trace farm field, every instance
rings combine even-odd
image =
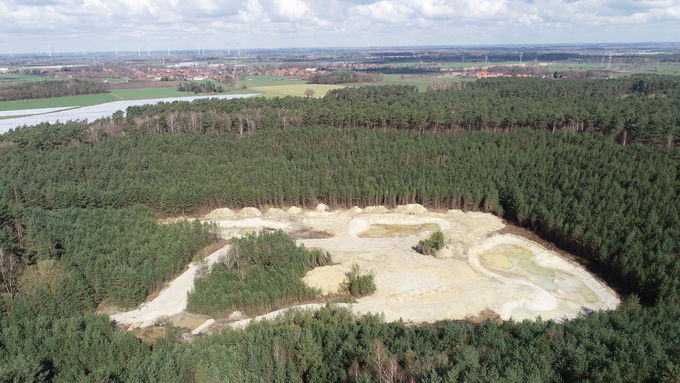
[[[314,90],[314,97],[323,97],[329,90],[343,88],[352,86],[375,85],[409,85],[417,87],[420,92],[426,91],[430,83],[437,82],[443,82],[447,81],[454,82],[473,81],[476,79],[450,78],[446,78],[438,74],[424,75],[413,75],[385,74],[382,82],[374,83],[338,84],[310,84],[303,80],[288,80],[281,76],[251,76],[237,82],[237,87],[243,85],[248,87],[242,92],[249,93],[256,91],[263,94],[266,97],[305,96],[304,92],[308,89]]]
[[[0,74],[0,83],[9,82],[16,82],[35,81],[39,81],[46,79],[42,77],[37,75],[14,74],[13,74]]]
[[[23,100],[16,101],[0,102],[0,111],[46,108],[81,106],[89,106],[113,101],[120,100],[111,93],[101,93],[103,94],[86,95],[59,97],[45,99]]]
[[[273,76],[263,75],[261,76],[249,76],[242,80],[237,81],[237,87],[244,85],[248,87],[276,86],[293,84],[297,85],[302,84],[306,84],[306,80],[294,80],[288,79],[284,76]]]
[[[303,82],[298,84],[275,85],[265,86],[261,86],[249,88],[251,91],[255,91],[262,94],[266,97],[274,97],[297,96],[304,97],[306,89],[312,89],[314,92],[314,97],[323,97],[329,91],[333,89],[338,89],[347,87],[349,84],[328,85],[324,84],[308,84]]]
[[[121,89],[113,90],[108,93],[75,96],[59,97],[46,99],[26,100],[4,102],[0,102],[0,111],[46,108],[63,107],[90,106],[114,101],[137,100],[171,97],[184,97],[195,96],[194,93],[178,91],[175,87],[170,87],[166,88],[150,88],[128,89]],[[239,91],[232,94],[248,93],[249,92]]]

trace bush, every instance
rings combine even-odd
[[[440,231],[436,231],[427,239],[419,241],[417,247],[417,251],[425,255],[434,255],[436,252],[444,247],[445,243],[444,234]]]
[[[345,290],[349,292],[352,296],[359,297],[373,294],[376,290],[376,287],[374,283],[374,274],[365,274],[361,275],[358,265],[354,264],[352,267],[350,272],[346,273],[347,278],[344,284]]]

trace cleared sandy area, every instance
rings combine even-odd
[[[418,323],[449,319],[463,319],[487,309],[493,310],[503,318],[519,320],[531,318],[555,319],[572,318],[584,312],[616,308],[620,301],[613,290],[596,279],[583,268],[538,244],[520,236],[496,233],[505,226],[499,218],[490,214],[452,210],[445,212],[431,212],[419,205],[404,205],[391,210],[381,206],[332,211],[322,203],[314,210],[304,210],[294,207],[287,209],[271,209],[265,212],[250,207],[240,210],[218,209],[205,216],[204,220],[216,223],[218,232],[224,239],[262,230],[285,230],[299,243],[311,248],[321,248],[331,253],[333,264],[311,270],[303,279],[306,284],[319,289],[325,294],[335,294],[354,263],[363,271],[374,273],[377,292],[348,306],[355,314],[382,313],[387,321],[401,320]],[[142,326],[149,325],[159,317],[174,315],[186,309],[186,293],[192,288],[196,265],[191,265],[188,270],[174,281],[155,299],[136,310],[112,316],[115,321]],[[448,245],[434,257],[420,254],[414,250],[419,240],[428,237],[434,230],[442,230]],[[228,324],[234,327],[244,327],[251,319],[245,318]],[[209,256],[209,263],[214,263],[227,248]],[[254,319],[272,318],[286,310],[281,310]],[[317,304],[299,306],[306,309],[319,308]]]
[[[170,317],[182,313],[186,309],[187,303],[187,294],[193,287],[195,278],[198,271],[201,266],[201,262],[195,262],[190,264],[186,271],[176,278],[152,300],[141,305],[136,309],[126,312],[110,315],[111,319],[119,323],[131,325],[134,327],[146,327],[154,325],[158,320],[164,317]],[[213,253],[204,259],[205,264],[209,266],[217,262],[220,257],[228,251],[229,244]]]

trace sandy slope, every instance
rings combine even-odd
[[[143,304],[138,308],[134,310],[117,314],[111,316],[111,319],[117,322],[131,325],[135,324],[139,327],[145,327],[153,325],[155,321],[164,316],[170,316],[181,313],[186,309],[187,301],[187,294],[193,287],[196,274],[199,267],[199,262],[194,262],[189,265],[186,271],[175,279],[155,298],[151,301]],[[205,262],[210,266],[216,262],[222,254],[226,254],[229,248],[229,244],[205,258]]]

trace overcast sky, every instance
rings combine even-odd
[[[366,0],[37,0],[0,0],[0,52],[7,53],[54,51],[165,49],[227,48],[231,47],[254,48],[344,46],[445,45],[624,42],[680,42],[680,0]]]

